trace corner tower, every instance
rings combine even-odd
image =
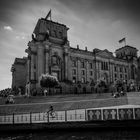
[[[53,21],[42,18],[40,19],[39,19],[33,33],[35,34],[33,35],[35,35],[33,39],[37,41],[42,41],[49,40],[50,42],[63,45],[67,40],[67,32],[69,28],[65,27],[67,26],[56,22],[53,22]]]
[[[126,46],[123,47],[118,49],[115,51],[116,55],[116,58],[126,60],[129,65],[129,71],[130,69],[129,73],[130,79],[134,79],[133,80],[137,79],[137,71],[138,67],[138,63],[137,59],[138,61],[138,56],[137,54],[138,50],[134,47],[126,45]]]
[[[59,81],[61,81],[68,78],[68,64],[69,48],[70,48],[68,39],[67,34],[68,29],[69,29],[66,25],[55,22],[51,20],[49,20],[45,18],[40,18],[42,19],[39,19],[36,25],[32,35],[32,39],[28,44],[28,49],[26,49],[26,51],[28,54],[28,78],[27,83],[30,83],[30,89],[32,89],[40,87],[40,78],[41,74],[43,74],[48,73],[57,77]]]

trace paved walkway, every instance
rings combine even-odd
[[[81,100],[82,99],[74,100],[69,100],[69,99],[62,101],[64,100],[59,101],[55,101],[43,102],[29,103],[22,103],[8,104],[4,104],[0,105],[0,107],[9,106],[18,106],[16,105],[21,106],[34,105],[49,104],[54,104],[69,103],[73,103],[86,102],[97,101],[97,102],[106,100],[110,100],[113,98],[112,97],[108,98],[104,99],[105,98],[99,99],[87,99],[83,100],[85,99]]]

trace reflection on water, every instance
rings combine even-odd
[[[28,133],[10,134],[6,134],[0,135],[0,140],[140,140],[140,136],[139,131],[134,130],[125,131],[127,130],[121,131],[110,131],[112,130],[104,131],[91,131],[91,129],[89,133],[89,131],[78,131],[77,129],[77,132],[55,132],[47,132],[47,129],[45,133],[45,131],[36,133]]]

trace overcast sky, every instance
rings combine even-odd
[[[139,0],[0,0],[0,90],[11,86],[12,78],[12,74],[10,71],[12,63],[13,64],[15,57],[21,57],[26,56],[25,49],[27,48],[27,44],[31,39],[31,35],[33,31],[38,19],[46,16],[49,10],[52,9],[52,20],[66,25],[71,29],[68,32],[68,38],[72,47],[76,47],[77,43],[83,50],[87,46],[89,50],[96,48],[103,49],[107,49],[113,52],[118,48],[124,45],[117,42],[124,37],[126,37],[126,44],[136,47],[140,51],[140,7]]]

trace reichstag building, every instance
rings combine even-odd
[[[69,28],[66,25],[58,23],[48,19],[44,18],[40,18],[37,23],[33,32],[32,36],[32,40],[28,44],[28,48],[24,51],[27,53],[27,57],[20,58],[16,58],[12,66],[12,88],[17,88],[22,87],[23,89],[28,88],[31,95],[33,90],[41,91],[40,82],[40,78],[41,74],[48,73],[57,77],[60,83],[59,87],[55,87],[55,92],[52,94],[59,93],[65,93],[63,94],[72,93],[89,93],[93,92],[93,87],[96,82],[101,79],[105,81],[108,85],[112,83],[116,80],[119,79],[127,81],[131,79],[136,80],[137,76],[137,69],[138,67],[137,58],[138,60],[137,53],[138,50],[134,47],[126,45],[116,50],[115,51],[115,55],[111,52],[106,49],[102,50],[95,47],[92,51],[89,51],[87,47],[83,50],[77,44],[77,48],[71,47],[67,36]]]

